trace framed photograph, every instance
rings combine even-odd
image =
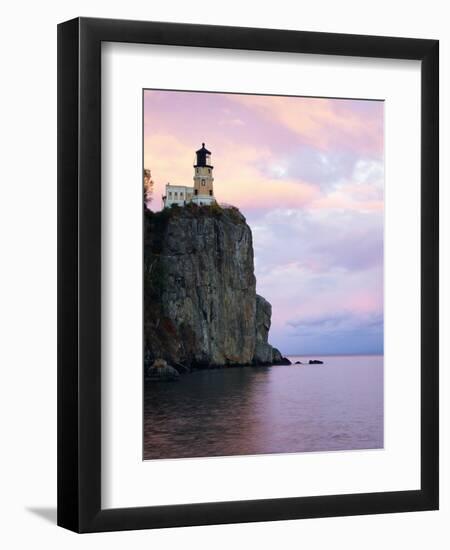
[[[249,28],[78,18],[58,26],[58,525],[79,532],[90,532],[428,510],[438,509],[438,41]]]

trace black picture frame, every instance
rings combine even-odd
[[[439,45],[437,40],[415,39],[153,22],[77,18],[58,25],[58,525],[77,532],[90,532],[338,516],[431,510],[438,509],[439,478],[438,447],[438,218],[439,137],[438,94]],[[421,60],[421,490],[159,506],[101,510],[101,139],[101,45],[103,41],[235,49],[417,60]]]

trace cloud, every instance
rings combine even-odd
[[[275,205],[282,206],[303,207],[320,198],[320,189],[308,182],[298,180],[280,179],[261,174],[257,167],[262,159],[271,159],[271,152],[266,148],[257,148],[244,143],[237,148],[235,143],[225,138],[212,143],[211,148],[214,149],[213,160],[220,159],[214,169],[214,181],[215,194],[219,202],[236,205],[243,210],[259,208],[264,210]],[[162,208],[159,197],[163,194],[166,183],[192,186],[194,145],[188,145],[174,136],[153,130],[145,139],[144,167],[151,169],[155,185],[155,208]]]
[[[383,136],[382,132],[384,103],[380,102],[318,98],[310,98],[275,96],[262,96],[234,95],[229,98],[257,113],[258,115],[282,125],[300,138],[301,142],[323,151],[336,149],[358,151],[359,154],[381,156],[383,149]]]
[[[247,213],[247,220],[252,228],[255,254],[255,270],[258,292],[273,304],[271,342],[287,353],[297,353],[308,350],[330,352],[334,349],[345,352],[346,345],[355,352],[354,339],[361,343],[361,350],[381,350],[383,340],[382,331],[368,330],[368,323],[383,311],[383,216],[377,212],[305,211],[294,209],[278,209],[263,213],[256,211]],[[340,327],[339,333],[324,332],[326,323],[329,329],[333,324]],[[310,322],[316,329],[313,333],[306,325]],[[298,331],[292,328],[298,321]],[[358,318],[367,322],[355,323]]]
[[[303,179],[312,183],[321,185],[334,184],[345,178],[351,178],[358,157],[348,152],[324,152],[309,146],[299,146],[286,152],[278,159],[275,165],[262,166],[260,170],[267,170],[271,173],[280,178],[286,177]]]
[[[212,152],[215,166],[215,192],[219,201],[234,204],[240,208],[309,207],[316,209],[382,210],[382,195],[378,182],[383,180],[382,158],[371,152],[360,150],[361,136],[353,131],[353,141],[349,138],[348,129],[356,125],[362,131],[373,132],[371,120],[382,121],[382,107],[372,102],[344,101],[344,108],[341,101],[312,98],[295,98],[188,92],[145,91],[144,100],[145,167],[150,168],[155,182],[155,208],[161,207],[159,197],[164,193],[164,185],[169,181],[177,184],[192,185],[192,168],[194,152],[204,140]],[[325,148],[318,146],[334,132],[334,137]],[[262,108],[271,105],[268,113]]]
[[[278,208],[264,212],[252,211],[245,212],[254,234],[255,257],[262,272],[273,267],[297,262],[304,268],[314,272],[327,272],[332,269],[363,270],[383,264],[383,212],[366,212],[331,210],[306,210]]]
[[[261,277],[257,276],[257,291],[272,303],[272,324],[269,341],[285,353],[291,354],[310,353],[381,353],[383,346],[383,329],[381,321],[383,309],[383,269],[373,268],[365,271],[351,272],[336,269],[322,273],[315,273],[295,264],[277,267]]]
[[[349,332],[362,331],[378,333],[382,332],[384,324],[383,316],[382,312],[357,313],[349,311],[340,311],[316,316],[306,316],[302,318],[287,321],[287,325],[295,329],[295,333],[299,333],[303,336],[314,334],[318,334],[323,337],[331,336],[333,334],[340,334],[343,336]]]
[[[218,124],[221,126],[243,126],[246,124],[239,118],[223,118],[219,120]]]
[[[276,180],[306,182],[311,185],[318,186],[319,195],[311,207],[316,208],[332,208],[358,210],[383,210],[384,166],[382,161],[366,158],[362,159],[355,154],[340,152],[322,152],[309,147],[300,147],[279,158],[268,156],[263,159],[263,164],[258,167],[261,173]]]
[[[215,195],[220,202],[235,204],[242,210],[253,232],[257,289],[273,306],[271,341],[285,353],[311,350],[325,352],[373,351],[383,349],[382,329],[374,328],[383,310],[383,211],[384,207],[383,106],[380,102],[224,94],[149,91],[144,94],[144,166],[151,169],[155,187],[154,208],[159,209],[166,182],[192,186],[194,152],[204,140],[213,154]]]
[[[290,320],[287,325],[292,330],[288,331],[287,337],[295,342],[294,347],[304,353],[317,353],[326,354],[330,352],[335,353],[383,353],[383,343],[384,321],[382,312],[373,312],[366,314],[360,314],[349,311],[338,311],[322,315]],[[290,344],[285,344],[288,349]]]

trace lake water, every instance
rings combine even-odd
[[[319,359],[324,360],[324,365],[301,365],[233,368],[197,371],[181,377],[179,382],[146,384],[144,394],[144,459],[244,455],[383,448],[383,356],[368,356],[290,357],[292,362]]]

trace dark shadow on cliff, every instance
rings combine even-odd
[[[57,511],[56,507],[26,507],[27,511],[37,516],[46,521],[56,525],[57,521]]]

